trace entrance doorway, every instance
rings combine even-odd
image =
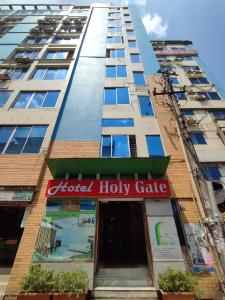
[[[123,202],[113,201],[106,203],[100,203],[101,232],[100,243],[100,252],[99,263],[105,268],[134,268],[143,265],[147,265],[147,256],[144,229],[142,203],[140,202],[131,202],[125,201]]]
[[[24,207],[0,207],[0,274],[4,274],[4,270],[10,269],[14,262],[17,251],[23,231],[23,228],[21,228],[21,223],[24,215],[25,209]]]

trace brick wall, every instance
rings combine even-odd
[[[163,87],[159,84],[156,83],[160,81],[156,76],[153,80],[153,76],[148,78],[148,83],[151,94],[151,99],[159,124],[163,143],[167,154],[171,156],[171,159],[168,167],[167,174],[172,192],[172,197],[177,199],[180,208],[182,219],[184,223],[198,223],[200,220],[200,216],[196,205],[194,196],[191,185],[190,177],[191,175],[188,170],[181,142],[178,133],[175,119],[170,108],[167,104],[169,103],[168,97],[163,95],[157,96],[153,96],[153,90],[156,86],[157,91],[162,91]],[[198,278],[200,295],[201,299],[222,299],[218,287],[218,278],[216,274],[202,274],[196,275]],[[188,261],[190,266],[191,261],[189,257]]]

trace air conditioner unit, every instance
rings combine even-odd
[[[194,95],[195,94],[194,90],[190,89],[188,89],[187,92],[189,95]]]
[[[186,120],[186,124],[189,126],[193,126],[198,125],[198,121],[196,120],[194,116],[185,116]]]
[[[6,74],[8,73],[4,71],[4,73],[0,73],[0,81],[6,81],[10,80],[10,78],[8,74]]]
[[[195,100],[199,101],[203,101],[207,99],[205,95],[197,94],[195,96]]]
[[[193,72],[195,76],[202,76],[203,74],[201,70],[196,70]]]
[[[71,23],[71,21],[67,19],[65,19],[64,21],[63,19],[63,24],[66,25],[70,25]]]
[[[21,64],[28,65],[26,64],[31,64],[32,61],[31,60],[29,57],[24,57],[20,56],[22,57],[16,57],[15,59],[16,63]]]

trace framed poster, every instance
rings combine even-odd
[[[95,200],[66,200],[59,199],[55,200],[48,200],[45,214],[42,220],[33,257],[33,261],[60,261],[83,260],[90,260],[93,256],[93,250],[95,238],[96,212],[96,204]]]

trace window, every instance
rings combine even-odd
[[[124,49],[107,49],[107,57],[110,58],[121,58],[125,57],[125,53]]]
[[[14,54],[13,58],[23,57],[26,58],[35,59],[38,55],[39,51],[16,51],[15,56]]]
[[[149,156],[164,156],[164,152],[163,147],[161,141],[160,135],[147,135],[146,138],[148,150]]]
[[[38,92],[20,92],[20,93],[13,107],[16,108],[42,108],[55,107],[55,106],[59,93],[58,91],[50,91],[48,92],[44,91],[40,91]]]
[[[198,144],[206,144],[205,138],[204,137],[202,133],[190,133],[190,137],[193,144],[197,145]]]
[[[47,38],[42,37],[38,38],[32,37],[28,37],[25,41],[26,44],[44,44],[48,42],[48,38],[46,37]]]
[[[172,85],[177,84],[179,84],[179,82],[177,78],[175,77],[170,77],[170,81]]]
[[[213,114],[216,119],[223,119],[221,120],[225,119],[225,110],[216,110],[211,112],[213,113]]]
[[[145,85],[144,73],[142,72],[133,72],[134,80],[135,84],[139,86],[142,85],[142,86]]]
[[[194,116],[194,114],[193,110],[183,110],[183,115],[186,116]]]
[[[179,93],[175,93],[175,96],[178,101],[181,100],[187,100],[185,93],[181,93],[183,92]]]
[[[176,200],[177,199],[170,199],[174,218],[178,234],[179,239],[181,246],[186,246],[186,243],[185,236],[182,224],[182,219],[180,215],[179,206]]]
[[[120,27],[108,27],[108,33],[113,33],[122,32],[122,28]]]
[[[33,79],[38,80],[61,80],[65,79],[67,72],[67,68],[38,68],[33,76],[32,80]]]
[[[107,37],[107,42],[108,44],[119,43],[123,43],[123,38],[120,36],[114,36],[110,37]]]
[[[117,66],[106,66],[106,77],[127,77],[127,73],[126,66],[124,65],[119,65]]]
[[[162,72],[166,72],[171,73],[175,71],[175,68],[171,66],[161,66],[161,70]]]
[[[121,24],[121,20],[119,19],[115,19],[113,20],[109,20],[109,24],[113,26],[120,26]]]
[[[54,44],[76,44],[76,43],[78,39],[74,37],[56,37],[53,41]]]
[[[106,136],[102,136],[101,151],[101,156],[104,157],[136,157],[137,153],[136,152],[136,141],[135,136],[117,135],[104,135]]]
[[[207,166],[209,167],[205,167],[204,172],[207,180],[220,180],[220,179],[222,176],[218,167],[212,166]]]
[[[206,79],[208,78],[200,77],[192,77],[194,78],[189,78],[190,82],[193,84],[209,84],[208,80]]]
[[[12,69],[7,69],[7,73],[11,80],[15,80],[22,79],[26,73],[28,69],[29,68],[10,68]]]
[[[129,48],[136,48],[137,46],[136,41],[134,40],[129,40],[128,43]]]
[[[183,60],[188,61],[192,61],[193,59],[193,57],[191,56],[183,56]]]
[[[45,59],[72,59],[74,51],[73,53],[73,51],[65,50],[60,50],[54,51],[50,50],[52,51],[47,51],[45,55]]]
[[[154,113],[152,108],[151,101],[149,96],[140,96],[138,97],[139,101],[139,104],[142,117],[143,116],[154,116]]]
[[[133,35],[134,35],[134,30],[128,30],[126,31],[128,36]]]
[[[3,107],[9,98],[11,94],[11,92],[9,91],[0,91],[0,107]]]
[[[117,17],[121,16],[120,12],[113,12],[108,14],[110,15],[108,16],[113,17]]]
[[[131,21],[125,21],[125,25],[127,26],[131,26]]]
[[[124,87],[120,87],[116,88],[105,88],[104,91],[104,104],[108,105],[121,104],[128,104],[130,103],[129,98],[129,93],[128,88]]]
[[[140,63],[140,55],[138,54],[130,54],[131,62],[134,63]]]
[[[12,154],[27,153],[37,153],[39,152],[48,126],[42,125],[40,126],[0,126],[0,153]]]
[[[204,96],[207,100],[221,100],[221,99],[217,92],[201,92],[196,94]]]
[[[197,66],[182,66],[183,70],[186,72],[191,72],[198,71],[201,69]]]
[[[187,49],[184,47],[171,47],[171,50],[174,51],[182,51]]]
[[[102,127],[133,127],[134,125],[134,120],[132,119],[102,119]]]

